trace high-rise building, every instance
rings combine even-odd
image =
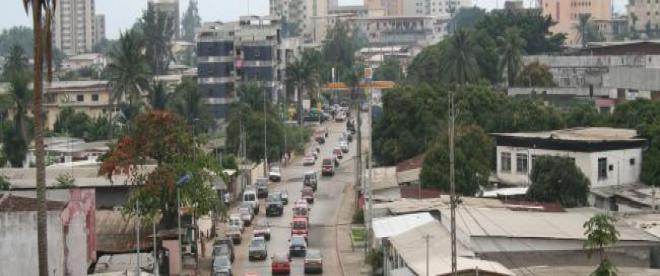
[[[265,16],[241,16],[238,22],[231,22],[227,23],[217,22],[204,23],[198,35],[197,45],[198,55],[198,80],[200,93],[216,119],[221,120],[227,116],[228,106],[237,100],[236,89],[241,82],[253,82],[258,84],[264,91],[269,99],[275,102],[282,91],[282,65],[287,59],[280,53],[281,40],[280,36],[281,26],[279,17]]]
[[[93,44],[95,44],[104,39],[105,39],[106,30],[105,29],[105,16],[102,14],[96,14],[94,18],[94,23],[93,27],[94,27],[93,31],[94,35],[94,40]]]
[[[270,15],[282,17],[289,24],[296,26],[306,42],[320,42],[325,36],[327,29],[327,25],[324,18],[327,16],[329,7],[339,7],[338,0],[270,0]]]
[[[651,31],[658,32],[660,29],[660,5],[659,1],[655,0],[648,1],[646,0],[630,0],[627,5],[628,15],[628,21],[631,28],[633,28],[639,32],[644,32]]]
[[[468,7],[472,6],[472,0],[409,0],[404,2],[403,7],[403,11],[402,15],[407,16],[430,16],[443,18],[447,18],[451,17],[452,12],[456,11],[462,7]]]
[[[54,16],[53,33],[54,46],[68,55],[74,55],[82,53],[91,52],[95,39],[94,31],[95,17],[95,13],[94,0],[60,0]]]
[[[581,42],[576,26],[579,21],[580,14],[591,14],[590,20],[610,20],[612,15],[612,6],[611,1],[607,0],[541,0],[541,7],[544,15],[549,15],[557,24],[551,27],[550,31],[554,33],[564,33],[568,36],[565,42],[568,45],[577,45]]]
[[[148,0],[148,9],[154,9],[154,10],[166,13],[174,22],[174,39],[178,39],[180,36],[180,21],[179,4],[179,0]]]

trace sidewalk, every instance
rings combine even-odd
[[[337,222],[337,251],[339,255],[339,259],[343,274],[347,276],[351,275],[368,275],[367,271],[369,267],[365,262],[365,253],[364,249],[357,248],[353,249],[350,235],[352,218],[356,205],[356,194],[353,185],[347,185],[345,191],[338,215]]]

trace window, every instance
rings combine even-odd
[[[523,174],[527,174],[528,172],[528,159],[527,154],[523,153],[519,153],[515,156],[517,157],[516,162],[516,171],[519,173]]]
[[[601,179],[606,179],[607,177],[607,159],[605,158],[599,158],[598,161],[598,178]]]
[[[501,155],[501,171],[504,172],[510,172],[511,170],[511,154],[508,152],[502,152]]]
[[[99,101],[99,95],[97,94],[93,94],[92,97],[92,101],[97,102]]]
[[[634,166],[636,161],[635,158],[631,158],[629,161],[631,166]]]
[[[83,102],[84,100],[84,95],[80,95],[80,94],[76,96],[76,101],[79,102]]]

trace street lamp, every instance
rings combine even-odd
[[[183,266],[183,252],[182,248],[181,227],[181,208],[180,189],[190,181],[190,176],[187,174],[178,179],[176,183],[177,195],[177,232],[179,251],[179,261],[180,259],[179,269],[182,270]]]

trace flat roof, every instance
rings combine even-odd
[[[613,141],[645,141],[644,139],[638,138],[637,130],[631,129],[601,127],[581,127],[579,128],[573,128],[549,131],[537,132],[500,133],[492,133],[493,136],[500,137],[534,138],[557,140],[590,142]]]
[[[108,187],[117,186],[121,187],[131,183],[126,183],[130,178],[126,175],[114,175],[111,180],[98,174],[99,166],[97,165],[92,167],[68,167],[64,166],[50,167],[46,167],[46,187],[58,187],[59,184],[56,179],[59,175],[70,174],[75,180],[74,186],[78,187]],[[6,176],[11,185],[12,189],[36,189],[36,170],[33,168],[1,168],[0,175]],[[150,172],[157,166],[153,165],[146,165],[139,168],[144,174]]]
[[[0,212],[12,212],[33,211],[37,211],[38,202],[36,198],[24,197],[12,195],[11,193],[5,192],[4,194],[0,194]],[[47,210],[53,211],[54,210],[63,210],[66,206],[66,202],[47,200],[46,205]]]
[[[50,89],[71,88],[86,87],[103,85],[104,86],[108,84],[108,81],[102,80],[86,80],[84,81],[57,81],[51,82],[50,86],[46,85],[44,87],[46,90]]]
[[[379,167],[371,169],[371,177],[372,175],[371,183],[371,187],[372,191],[377,191],[377,190],[393,188],[398,188],[398,185],[396,173],[396,167],[392,166],[390,167]]]
[[[386,238],[403,233],[413,228],[435,220],[429,213],[423,212],[425,213],[419,213],[388,217],[374,218],[372,224],[375,239]]]
[[[532,267],[518,268],[512,270],[518,275],[528,275],[530,274],[538,276],[579,276],[590,275],[594,270],[595,266],[534,266]],[[655,269],[631,267],[617,266],[618,274],[621,275],[649,276],[660,275],[660,269]]]

